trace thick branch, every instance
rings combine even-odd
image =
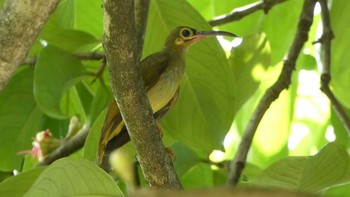
[[[327,6],[327,0],[318,0],[321,6],[321,10],[323,27],[323,32],[321,37],[318,42],[322,43],[321,48],[322,73],[321,76],[321,85],[320,89],[330,100],[335,111],[344,125],[349,135],[350,135],[350,120],[340,103],[336,98],[330,88],[329,83],[331,79],[330,69],[331,63],[331,41],[334,37],[331,27],[328,7]]]
[[[139,73],[137,65],[138,61],[136,33],[135,26],[134,1],[124,1],[104,0],[104,43],[112,89],[130,136],[132,142],[135,147],[140,164],[145,178],[152,187],[174,189],[180,189],[181,185],[176,174],[170,158],[167,154],[163,145],[155,124],[152,111],[144,89],[142,80]]]
[[[266,15],[268,12],[273,6],[284,2],[288,0],[261,0],[263,1],[253,3],[233,10],[229,14],[225,15],[219,16],[208,22],[212,26],[217,26],[239,20],[259,10],[263,10]]]
[[[15,71],[18,65],[20,65],[23,61],[42,28],[47,21],[50,15],[55,9],[60,0],[8,0],[4,3],[4,7],[0,14],[0,44],[1,48],[0,53],[0,91],[4,88],[10,78]]]
[[[78,150],[83,147],[84,144],[90,129],[89,127],[85,126],[74,136],[70,139],[62,144],[61,146],[54,150],[54,151],[44,158],[44,160],[39,163],[38,166],[47,165],[48,165],[57,160],[58,159],[68,156]]]
[[[291,82],[292,73],[295,68],[297,58],[304,44],[308,38],[308,33],[311,25],[313,21],[313,12],[315,4],[318,0],[305,0],[302,12],[299,21],[297,30],[292,44],[289,50],[286,58],[284,62],[282,71],[278,79],[265,93],[259,103],[248,124],[237,152],[234,160],[231,162],[229,178],[227,182],[227,186],[235,186],[238,182],[245,165],[246,158],[249,150],[256,130],[263,116],[273,101],[275,101],[283,90],[288,88]]]

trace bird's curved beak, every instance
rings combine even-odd
[[[238,36],[234,34],[229,32],[221,31],[196,31],[195,36],[194,34],[194,39],[191,40],[191,43],[193,43],[203,39],[207,37],[224,36],[232,37],[236,37]]]
[[[206,37],[221,36],[236,37],[238,36],[234,34],[229,32],[221,31],[197,31],[196,34],[199,37]]]

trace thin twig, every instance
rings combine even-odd
[[[44,160],[39,163],[38,166],[47,165],[48,165],[57,160],[64,157],[68,156],[78,150],[83,147],[84,144],[90,129],[90,127],[86,126],[84,126],[78,133],[67,141],[62,144],[61,146],[56,149],[50,154],[44,158]]]
[[[329,11],[327,5],[327,0],[318,0],[320,4],[321,8],[322,21],[323,27],[323,32],[321,38],[316,42],[321,44],[321,54],[322,68],[321,81],[321,85],[320,89],[330,100],[335,111],[344,125],[349,135],[350,135],[350,120],[343,108],[339,102],[334,95],[329,86],[329,83],[331,79],[330,69],[331,63],[331,41],[334,37],[331,26],[330,22]]]
[[[79,53],[73,55],[77,56],[75,57],[81,60],[100,60],[105,58],[105,53],[103,52],[93,52],[89,53]],[[36,64],[37,58],[35,57],[28,57],[20,64],[23,65],[34,65]]]
[[[230,171],[229,178],[227,182],[227,186],[236,186],[239,181],[241,175],[244,168],[247,156],[249,150],[256,130],[263,116],[273,101],[275,101],[283,90],[288,88],[291,82],[292,73],[295,69],[296,63],[297,58],[304,44],[308,38],[308,33],[311,25],[313,21],[313,11],[317,0],[305,0],[299,21],[297,30],[292,44],[289,50],[286,58],[284,62],[282,71],[277,81],[265,92],[249,122],[243,136],[234,160],[230,163]]]
[[[219,16],[208,22],[212,26],[224,25],[222,24],[224,24],[239,20],[244,17],[249,15],[259,10],[263,10],[266,15],[268,12],[273,6],[284,2],[288,0],[261,0],[263,1],[253,3],[233,10],[229,14],[225,15]]]

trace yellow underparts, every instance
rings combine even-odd
[[[175,78],[176,78],[176,74],[175,76],[171,73],[169,73],[161,75],[159,80],[147,93],[153,112],[154,113],[155,113],[165,106],[172,98],[177,90],[178,89],[180,80],[174,79]],[[176,72],[178,71],[174,70],[170,72]]]

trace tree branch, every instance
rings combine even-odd
[[[239,181],[242,172],[244,168],[247,155],[249,150],[256,130],[263,116],[273,101],[275,101],[283,90],[288,88],[291,82],[291,78],[293,70],[295,70],[296,62],[298,56],[304,44],[308,38],[308,33],[311,25],[313,21],[313,11],[317,0],[305,0],[299,21],[296,33],[293,41],[283,65],[282,71],[277,81],[265,92],[249,122],[243,136],[234,160],[230,163],[230,171],[229,178],[227,182],[227,186],[235,186]]]
[[[50,15],[55,9],[59,2],[59,0],[8,0],[4,2],[4,7],[0,14],[0,44],[1,48],[0,53],[0,91],[6,86],[7,82],[20,64],[26,56],[29,50],[46,22],[47,22]]]
[[[216,196],[225,197],[255,197],[322,197],[315,194],[309,194],[293,191],[274,190],[270,189],[254,188],[212,188],[210,189],[193,190],[183,191],[175,191],[153,190],[136,190],[129,195],[131,197],[180,197],[178,196],[185,197],[218,197]]]
[[[78,59],[83,60],[100,60],[105,58],[105,53],[103,52],[92,52],[90,53],[80,53],[74,54]],[[23,62],[20,63],[20,65],[35,65],[37,60],[37,58],[35,57],[26,57]]]
[[[263,1],[253,3],[239,8],[233,9],[230,14],[219,16],[208,22],[212,26],[217,26],[239,20],[259,10],[263,10],[266,15],[268,12],[273,6],[284,2],[288,0],[261,0]]]
[[[329,86],[329,83],[331,79],[330,69],[331,63],[331,41],[334,37],[330,22],[329,11],[327,5],[327,0],[319,0],[320,5],[321,9],[323,28],[323,32],[321,38],[317,42],[321,42],[321,56],[322,68],[321,81],[321,85],[320,89],[330,100],[335,111],[344,125],[344,126],[350,136],[350,120],[343,108],[339,102],[334,95]]]
[[[141,77],[137,66],[138,62],[135,18],[134,9],[134,1],[124,1],[104,0],[104,43],[112,89],[129,133],[132,142],[135,147],[137,153],[137,157],[146,180],[152,187],[172,189],[180,189],[181,185],[173,167],[171,159],[166,152],[155,124],[152,111],[144,89]]]
[[[142,55],[143,45],[144,41],[144,37],[146,29],[147,23],[148,14],[149,6],[149,0],[135,0],[135,22],[136,26],[137,46],[137,50],[138,60],[140,60]]]
[[[79,132],[70,139],[62,144],[61,146],[56,149],[51,153],[44,158],[44,160],[38,163],[38,166],[47,165],[48,165],[57,160],[64,157],[68,156],[78,150],[83,147],[88,134],[90,129],[90,127],[86,126],[84,126]]]

